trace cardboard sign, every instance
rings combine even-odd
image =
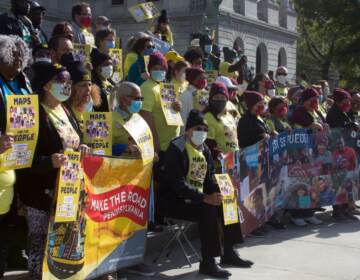
[[[138,23],[142,22],[146,20],[152,19],[157,17],[161,15],[159,11],[153,2],[145,2],[147,3],[143,3],[132,6],[128,9],[131,14],[136,21]]]
[[[166,121],[169,126],[182,126],[184,125],[181,116],[180,112],[174,110],[172,106],[175,101],[177,100],[176,95],[174,84],[168,83],[164,83],[162,84],[161,85],[161,104],[162,108]]]
[[[112,78],[112,80],[116,83],[120,83],[123,79],[123,72],[122,53],[122,49],[118,49],[114,48],[109,50],[109,54],[112,59],[114,72]]]

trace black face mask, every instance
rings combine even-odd
[[[211,100],[209,103],[209,107],[211,112],[217,115],[223,112],[226,106],[227,102],[226,100]]]
[[[64,65],[65,66],[70,64],[76,61],[77,61],[76,58],[72,52],[68,52],[70,53],[66,53],[61,56],[61,60],[60,61],[61,65]]]

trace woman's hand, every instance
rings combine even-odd
[[[176,112],[180,112],[182,108],[182,103],[179,101],[175,101],[172,103],[172,107]]]
[[[141,79],[144,80],[148,80],[150,78],[150,74],[147,72],[143,72],[145,73],[141,73]]]
[[[127,148],[127,152],[133,156],[136,157],[141,157],[141,152],[138,146],[136,145],[129,145]]]
[[[5,152],[9,149],[12,148],[13,142],[14,144],[14,139],[13,135],[7,134],[5,134],[0,137],[0,154],[4,153]]]
[[[66,155],[58,153],[54,153],[56,154],[52,154],[51,157],[52,164],[54,168],[59,168],[67,162],[68,158]]]
[[[312,130],[320,132],[323,131],[323,126],[319,123],[315,123],[317,122],[313,123],[310,127]]]
[[[83,144],[81,144],[78,149],[79,149],[79,150],[81,154],[81,161],[86,155],[86,154],[90,153],[90,149],[91,150],[87,145]]]

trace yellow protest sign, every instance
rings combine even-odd
[[[167,125],[172,126],[184,126],[183,121],[180,112],[174,110],[173,107],[173,103],[177,100],[176,95],[175,88],[174,84],[168,83],[165,83],[161,84],[161,104],[163,113],[167,123]]]
[[[143,57],[144,59],[145,69],[148,73],[148,66],[150,58],[150,56],[148,55],[144,55]]]
[[[218,76],[218,71],[214,70],[210,71],[206,71],[207,79],[209,84],[211,84],[215,82]]]
[[[111,156],[112,152],[112,117],[111,113],[89,112],[83,114],[84,120],[84,127],[83,131],[84,137],[84,143],[90,147],[93,154]]]
[[[57,202],[55,216],[55,222],[73,222],[77,220],[77,212],[79,204],[80,190],[81,169],[80,164],[80,152],[65,151],[65,154],[68,158],[68,160],[60,169],[58,184],[57,198]]]
[[[129,134],[134,140],[138,146],[141,152],[143,163],[145,165],[152,162],[154,158],[154,150],[153,137],[150,129],[148,125],[144,119],[138,114],[133,114],[129,121],[124,124],[124,127]]]
[[[159,11],[153,2],[146,2],[129,7],[129,11],[137,23],[147,20],[155,18],[161,15]]]
[[[227,174],[216,174],[215,177],[218,184],[221,192],[223,196],[223,208],[224,220],[224,224],[227,225],[238,223],[239,219],[238,215],[237,204],[234,188],[230,176]]]
[[[0,171],[19,169],[31,167],[37,142],[39,125],[38,102],[38,95],[9,95],[7,98],[7,122],[6,133],[14,136],[14,140],[13,147],[1,155],[0,160]]]
[[[73,43],[74,49],[74,53],[73,51],[74,58],[76,61],[80,61],[86,63],[90,63],[90,54],[92,49],[91,45],[87,44],[79,44],[75,43],[74,45]]]
[[[113,63],[113,67],[114,71],[112,78],[112,80],[116,83],[118,83],[122,81],[123,77],[123,72],[122,53],[122,49],[114,48],[109,50],[109,54],[112,59]]]

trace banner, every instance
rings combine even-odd
[[[184,125],[180,112],[174,110],[173,107],[173,103],[177,100],[176,95],[174,84],[168,83],[162,83],[161,86],[161,105],[163,113],[167,123],[167,125],[172,126],[182,126]]]
[[[105,113],[89,112],[83,114],[84,122],[84,132],[83,130],[84,138],[84,143],[91,148],[91,153],[99,155],[112,156],[112,117],[111,113]]]
[[[216,174],[215,177],[220,189],[221,193],[223,196],[223,200],[222,207],[223,205],[224,224],[226,225],[235,224],[239,222],[238,213],[238,209],[237,204],[234,187],[230,178],[228,174]]]
[[[55,216],[54,220],[57,224],[57,222],[75,222],[77,218],[78,203],[80,196],[80,175],[82,175],[80,171],[80,152],[65,151],[65,155],[68,157],[68,161],[60,168],[57,196],[57,202]]]
[[[145,2],[147,3],[143,3],[132,6],[128,8],[129,11],[137,23],[147,20],[155,18],[161,15],[159,11],[153,2]]]
[[[148,125],[144,119],[138,114],[133,114],[130,120],[127,121],[124,125],[124,127],[131,137],[132,137],[139,148],[140,149],[143,162],[144,166],[152,162],[155,154],[154,150],[153,137],[150,129]]]
[[[77,219],[73,222],[54,222],[52,217],[49,227],[48,239],[43,266],[43,280],[58,279],[71,279],[75,280],[94,279],[116,271],[120,269],[142,263],[144,258],[146,237],[150,182],[152,174],[152,165],[144,166],[141,160],[134,160],[93,156],[86,156],[82,163],[84,175],[78,203]]]
[[[150,36],[153,42],[154,42],[155,50],[159,51],[163,54],[165,55],[166,53],[170,51],[171,47],[172,48],[170,44],[162,40],[157,37],[151,32],[150,31],[145,33]]]
[[[9,95],[7,98],[7,113],[6,120],[7,122],[6,133],[14,136],[14,142],[12,148],[8,150],[0,156],[0,171],[19,169],[31,167],[37,142],[39,126],[39,118],[38,109],[39,107],[37,95]]]
[[[354,130],[333,130],[328,133],[312,133],[304,129],[295,129],[290,133],[286,132],[268,140],[260,142],[252,146],[242,149],[240,153],[228,154],[226,159],[222,161],[223,171],[229,173],[235,187],[239,192],[238,204],[245,221],[241,228],[246,235],[270,219],[277,209],[308,209],[347,203],[359,200],[359,185],[360,133]]]
[[[122,49],[114,48],[110,49],[109,50],[109,54],[112,59],[114,72],[112,78],[112,79],[115,83],[119,83],[122,81],[123,77],[123,72],[122,53]]]

